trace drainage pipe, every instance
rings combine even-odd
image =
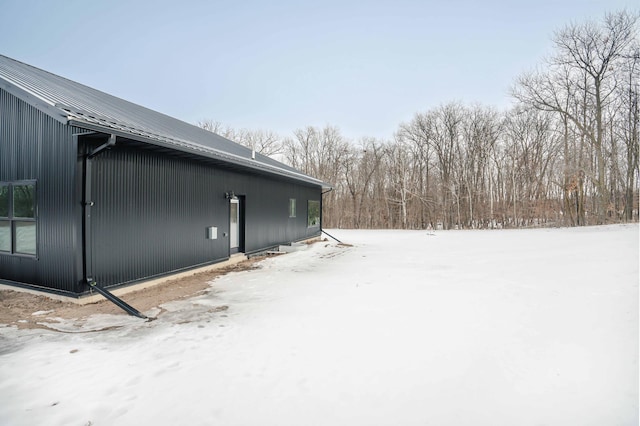
[[[322,227],[322,220],[321,222],[320,231],[336,241],[341,244],[343,244],[341,241],[334,237],[330,234],[325,231]],[[321,193],[321,199],[322,201],[322,196],[334,190],[332,189],[334,188],[328,188],[330,189],[326,191]]]
[[[149,318],[113,294],[107,290],[98,286],[96,282],[91,279],[88,283],[91,289],[96,291],[125,311],[129,314],[137,317],[143,319],[149,319]]]

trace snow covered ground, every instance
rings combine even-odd
[[[341,246],[329,240],[303,250],[263,261],[259,270],[228,274],[213,282],[210,294],[163,306],[169,311],[151,323],[127,316],[96,316],[84,325],[84,334],[0,327],[0,425],[534,425],[638,425],[638,225],[621,225],[589,228],[485,231],[328,231],[353,247]],[[61,330],[77,331],[72,324],[59,323]],[[105,332],[87,331],[114,326]]]

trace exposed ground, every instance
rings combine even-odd
[[[91,315],[98,314],[105,314],[128,315],[123,310],[105,299],[96,303],[81,305],[71,302],[66,302],[55,300],[43,295],[37,295],[19,291],[7,290],[0,290],[0,323],[15,326],[21,329],[38,328],[49,328],[41,324],[45,316],[67,319],[84,319]],[[144,312],[170,301],[188,298],[201,293],[209,291],[210,281],[219,276],[233,271],[252,270],[262,258],[253,258],[229,266],[210,271],[195,273],[190,276],[172,280],[152,287],[131,292],[121,297],[126,302],[140,311]]]

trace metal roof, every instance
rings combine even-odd
[[[330,189],[328,184],[323,182],[269,157],[256,153],[254,159],[250,149],[204,129],[59,76],[5,56],[0,55],[0,87],[46,113],[62,123],[114,134],[139,141],[212,159],[258,172],[278,175]]]

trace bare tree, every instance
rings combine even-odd
[[[465,112],[462,106],[456,103],[451,103],[438,108],[436,112],[436,120],[434,128],[434,137],[431,142],[436,160],[436,168],[439,172],[440,184],[440,206],[442,214],[442,222],[445,229],[461,225],[460,194],[460,181],[456,175],[456,166],[458,149],[462,135],[462,124]]]
[[[283,141],[275,132],[268,130],[256,130],[240,129],[238,130],[225,126],[221,122],[210,120],[202,120],[198,121],[197,125],[202,128],[217,134],[249,148],[258,153],[268,156],[272,156],[283,153]]]
[[[466,108],[462,125],[462,131],[463,135],[458,144],[459,170],[458,174],[461,181],[461,187],[466,199],[463,226],[477,227],[484,216],[486,220],[486,208],[489,158],[501,133],[501,119],[496,111],[490,108],[476,105],[470,108]]]
[[[550,62],[550,71],[546,73],[528,74],[519,78],[512,94],[520,101],[541,110],[558,113],[573,123],[590,144],[595,153],[595,169],[592,177],[596,190],[598,222],[603,224],[608,203],[605,179],[604,133],[604,111],[616,90],[617,84],[614,71],[616,67],[624,58],[635,37],[637,17],[624,11],[616,14],[607,14],[602,24],[598,25],[591,22],[570,25],[555,34],[554,41],[556,52]]]
[[[337,127],[328,125],[322,128],[309,126],[295,130],[291,136],[283,139],[273,132],[231,129],[211,120],[200,122],[200,126],[268,155],[280,155],[292,166],[307,174],[332,184],[333,190],[323,196],[324,225],[330,227],[426,229],[430,227],[467,228],[547,225],[551,223],[571,225],[638,219],[640,99],[640,44],[636,36],[638,17],[625,12],[606,15],[601,23],[571,24],[553,35],[554,54],[539,71],[523,74],[515,83],[513,94],[519,103],[510,110],[499,112],[490,107],[478,105],[467,106],[453,102],[416,114],[410,122],[400,124],[392,140],[383,141],[364,137],[354,143],[344,138]]]
[[[342,210],[337,201],[345,192],[343,179],[345,160],[349,153],[349,143],[344,138],[337,127],[327,126],[321,129],[311,126],[301,129],[294,130],[294,138],[287,138],[284,142],[284,157],[289,164],[307,174],[334,185],[334,190],[324,197],[323,209],[326,226],[340,226]]]
[[[546,206],[549,197],[548,185],[552,180],[552,167],[559,154],[560,144],[560,139],[550,114],[534,110],[514,109],[507,116],[505,126],[505,138],[508,142],[510,155],[512,161],[511,168],[513,199],[514,219],[517,223],[518,219],[525,225],[536,225],[545,220],[547,215]]]
[[[634,195],[637,191],[639,173],[640,139],[640,42],[636,39],[630,49],[623,67],[617,69],[619,77],[618,96],[620,107],[620,113],[616,115],[612,137],[614,136],[622,141],[625,146],[624,199],[623,216],[626,221],[633,220],[634,209],[637,213],[639,207],[634,200]]]
[[[233,139],[234,134],[235,134],[234,130],[224,125],[220,122],[210,119],[203,119],[205,120],[200,120],[195,124],[199,127],[205,130],[212,132],[229,139]]]
[[[413,120],[409,123],[401,124],[396,136],[398,140],[406,141],[412,154],[416,188],[414,195],[419,202],[419,208],[418,216],[419,227],[423,229],[433,227],[434,217],[435,198],[431,192],[432,148],[434,134],[435,118],[435,114],[430,112],[423,114],[416,114]]]
[[[383,144],[377,141],[373,138],[365,138],[360,141],[360,146],[351,148],[343,159],[344,163],[343,169],[346,186],[350,196],[353,210],[352,217],[350,225],[355,228],[360,228],[362,225],[363,212],[366,206],[368,210],[366,223],[367,227],[371,227],[373,218],[371,214],[375,206],[375,194],[371,189],[373,177],[381,163],[384,152]]]

